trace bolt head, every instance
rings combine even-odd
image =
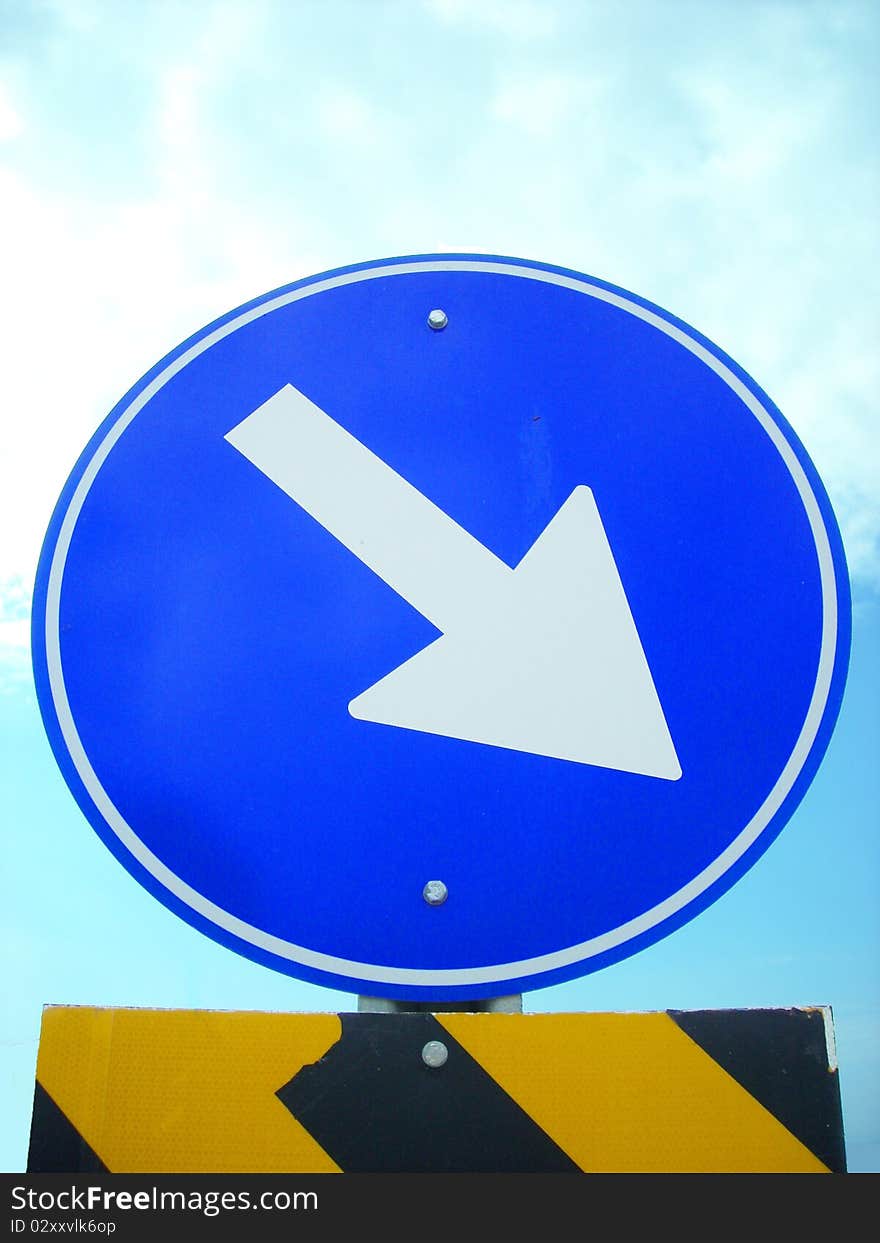
[[[427,320],[429,327],[436,331],[439,331],[445,328],[448,322],[448,318],[445,312],[441,309],[434,309],[430,311]]]
[[[446,901],[448,894],[447,886],[442,881],[436,880],[431,880],[424,885],[423,894],[423,898],[429,905],[436,906],[442,905]]]
[[[435,1069],[443,1066],[446,1062],[448,1058],[448,1049],[441,1041],[429,1041],[424,1046],[422,1050],[422,1058],[426,1066]]]

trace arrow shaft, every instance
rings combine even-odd
[[[261,471],[391,587],[444,633],[473,612],[474,602],[500,589],[513,573],[509,567],[292,385],[286,385],[227,434],[226,439]]]

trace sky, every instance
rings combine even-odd
[[[850,1170],[880,1172],[880,440],[878,433],[878,52],[880,9],[872,2],[497,0],[0,0],[0,421],[0,796],[4,857],[0,926],[5,959],[0,1068],[0,1169],[24,1169],[41,1008],[45,1003],[306,1010],[351,1010],[355,998],[277,974],[212,942],[156,902],[113,858],[81,815],[54,762],[35,701],[29,652],[29,607],[40,546],[59,493],[83,446],[119,398],[171,349],[210,321],[268,290],[333,267],[393,256],[455,251],[512,256],[568,267],[635,292],[692,325],[732,357],[770,396],[797,432],[825,484],[843,536],[853,596],[853,654],[840,717],[823,763],[792,820],[758,863],[709,909],[664,940],[601,972],[526,995],[526,1010],[639,1010],[831,1004],[834,1015]]]

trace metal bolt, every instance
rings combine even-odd
[[[431,1068],[438,1068],[443,1066],[446,1062],[448,1058],[448,1049],[442,1042],[433,1040],[426,1043],[422,1050],[422,1058],[425,1064]]]
[[[429,905],[436,906],[442,905],[446,901],[448,894],[447,886],[442,881],[436,880],[431,880],[424,885],[423,894],[423,898]]]
[[[427,320],[429,327],[436,331],[439,331],[445,328],[448,322],[448,318],[445,312],[441,309],[432,309],[429,314]]]

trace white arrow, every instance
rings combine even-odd
[[[348,711],[358,719],[566,760],[672,780],[682,776],[677,756],[591,489],[577,486],[514,570],[508,566],[294,387],[286,385],[229,432],[225,439],[442,632],[441,636],[352,700]]]

